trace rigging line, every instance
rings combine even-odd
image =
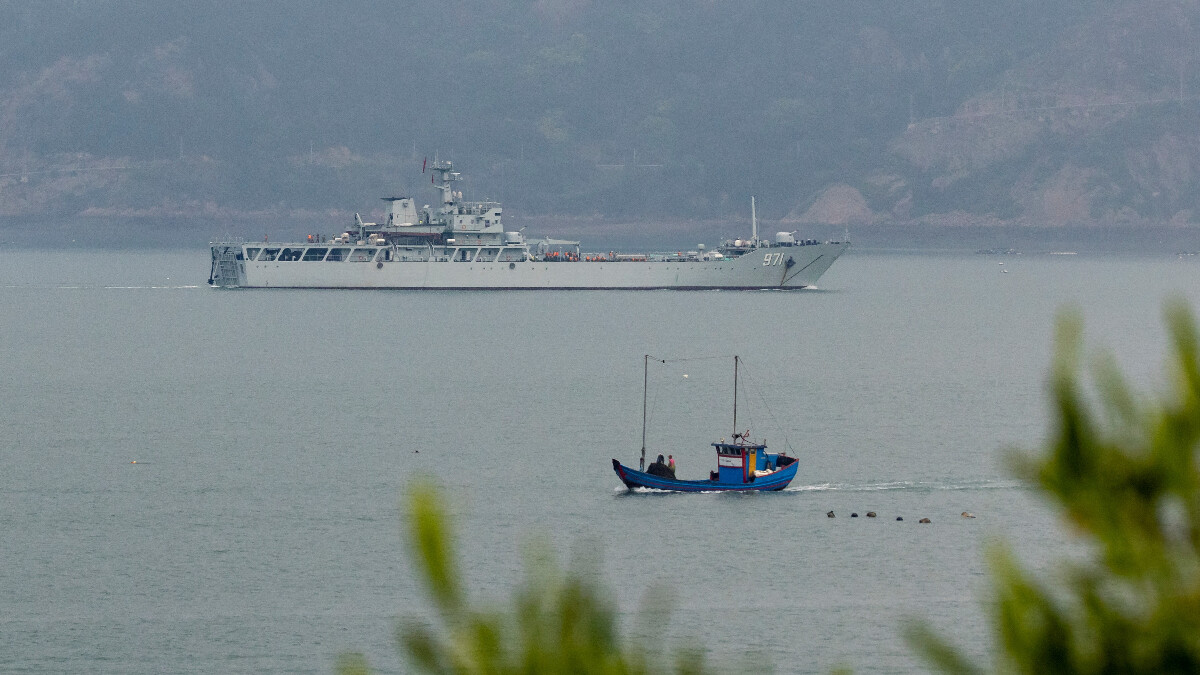
[[[755,392],[771,420],[780,430],[784,438],[786,448],[794,451],[790,443],[786,428],[778,419],[774,414],[764,395],[762,393],[762,387],[755,386]],[[743,366],[746,381],[753,379],[749,372],[749,369]],[[742,363],[745,364],[744,358]]]
[[[665,364],[668,363],[675,363],[695,361],[726,359],[733,358],[734,355],[721,355],[717,356],[687,357],[664,359],[653,359]]]
[[[651,427],[654,419],[654,414],[656,409],[656,405],[659,392],[659,388],[656,387],[655,394],[651,401],[649,408],[649,411],[647,415],[647,427]]]
[[[653,420],[658,396],[661,388],[656,385],[655,394],[650,404],[646,417],[646,426],[650,427]],[[666,360],[647,355],[648,359],[659,363],[667,364]],[[649,385],[647,379],[647,389]]]
[[[758,397],[771,420],[779,429],[784,438],[785,448],[794,451],[790,443],[790,439],[787,432],[787,428],[776,416],[767,400],[762,392],[764,388],[758,386],[757,391]]]

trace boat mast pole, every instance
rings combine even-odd
[[[644,355],[644,375],[643,410],[643,420],[642,439],[641,456],[639,470],[644,472],[645,468],[645,460],[646,448],[645,444],[646,432],[647,399],[648,385],[648,366],[649,354]]]
[[[733,408],[733,434],[737,435],[737,391],[738,369],[739,356],[735,355],[734,387]]]

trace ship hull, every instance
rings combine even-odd
[[[249,261],[238,255],[223,263],[224,271],[217,276],[216,286],[255,288],[400,289],[451,290],[715,289],[795,289],[811,287],[846,249],[847,243],[826,243],[800,246],[763,248],[736,258],[701,261],[655,261],[557,262],[528,260],[515,262],[385,261],[364,263],[344,261]],[[221,249],[232,253],[231,244],[213,244],[214,262]]]

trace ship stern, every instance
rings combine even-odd
[[[222,288],[234,288],[243,286],[245,281],[244,258],[240,244],[221,243],[213,242],[211,246],[211,261],[210,276],[208,282],[212,286]]]

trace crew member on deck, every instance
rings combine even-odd
[[[647,470],[647,473],[651,475],[663,477],[674,478],[673,474],[667,466],[664,461],[663,455],[659,454],[655,462],[650,465]]]

